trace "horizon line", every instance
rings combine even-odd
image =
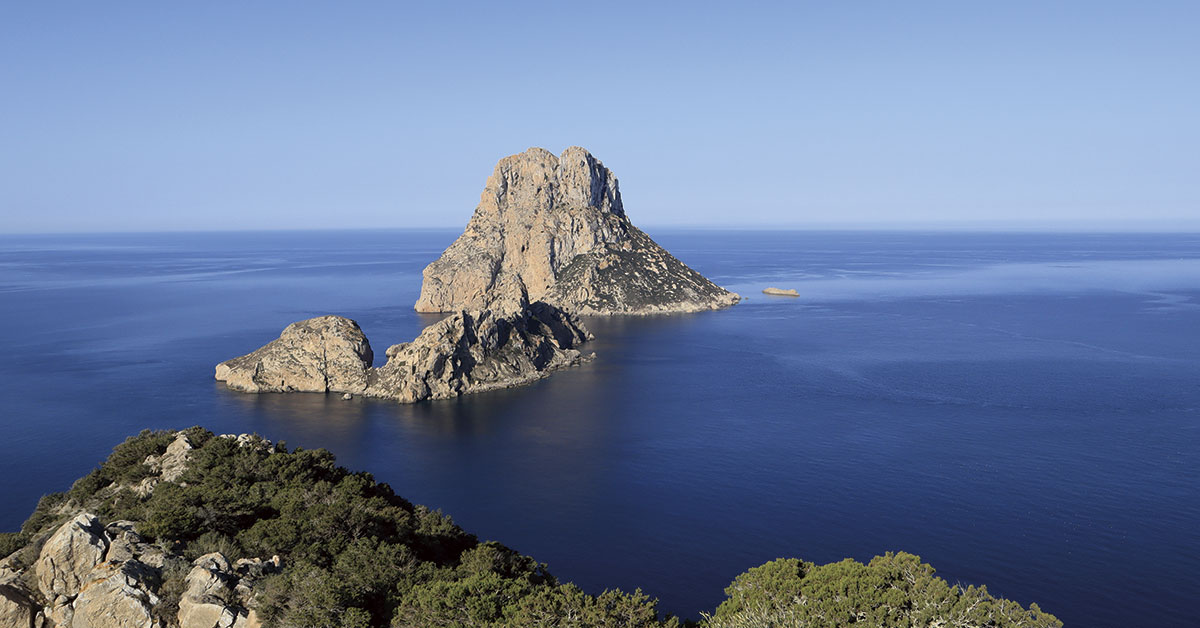
[[[729,223],[644,223],[642,228],[659,230],[748,231],[780,230],[795,231],[915,232],[920,231],[948,232],[1041,233],[1200,233],[1200,220],[1174,220],[1128,221],[971,221],[909,221],[841,222]],[[327,232],[398,231],[462,231],[462,225],[398,226],[314,227],[274,228],[265,227],[239,228],[177,228],[16,231],[0,231],[1,236],[181,234]]]

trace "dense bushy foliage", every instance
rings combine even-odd
[[[177,433],[146,431],[117,446],[110,458],[66,492],[45,496],[19,533],[0,534],[0,557],[20,548],[19,561],[29,564],[48,532],[73,513],[86,508],[106,520],[136,520],[140,534],[171,551],[162,572],[156,616],[164,626],[173,623],[190,560],[217,550],[230,559],[280,556],[285,568],[262,583],[253,605],[268,626],[365,628],[369,626],[456,627],[542,626],[566,628],[680,626],[678,619],[658,617],[655,601],[639,592],[608,591],[593,597],[571,584],[560,584],[541,563],[494,542],[481,543],[440,512],[413,505],[368,474],[347,472],[327,450],[288,450],[256,439],[244,446],[196,427],[185,431],[194,447],[187,468],[177,482],[162,482],[140,496],[136,486],[155,473],[145,462],[148,456],[161,456]],[[1030,608],[990,596],[984,588],[950,586],[914,555],[888,553],[865,565],[851,560],[820,566],[794,559],[775,560],[738,576],[725,592],[730,597],[702,622],[708,628],[832,627],[852,625],[890,627],[1060,628],[1062,623],[1033,604]]]
[[[70,512],[86,507],[105,520],[137,520],[140,534],[191,559],[218,550],[230,559],[281,556],[285,569],[265,582],[255,607],[267,625],[359,628],[369,626],[659,626],[677,621],[660,622],[655,602],[640,593],[609,592],[591,597],[572,585],[560,585],[539,562],[496,543],[481,543],[440,512],[411,504],[366,473],[352,473],[336,465],[333,455],[324,450],[270,451],[264,441],[245,446],[194,427],[186,432],[194,446],[186,472],[174,483],[160,482],[147,497],[139,497],[133,488],[154,473],[144,462],[149,455],[161,455],[176,436],[173,432],[145,432],[118,445],[109,459],[65,493],[46,497],[22,530],[29,535],[50,526]],[[166,602],[174,600],[186,569],[176,566],[163,576]],[[18,547],[27,537],[13,534],[0,539],[0,545]]]
[[[794,559],[779,559],[749,570],[736,578],[726,590],[728,598],[705,623],[708,628],[774,628],[779,627],[830,628],[853,625],[886,628],[937,626],[951,628],[1061,628],[1062,623],[1052,615],[1042,612],[1035,603],[1028,610],[1011,601],[992,597],[984,587],[955,587],[934,575],[934,569],[910,553],[888,553],[872,560],[866,565],[850,559],[820,566]]]

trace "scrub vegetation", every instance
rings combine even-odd
[[[280,556],[284,569],[262,582],[252,605],[267,626],[325,627],[410,626],[420,627],[451,626],[639,627],[695,625],[657,612],[657,602],[641,592],[606,591],[594,596],[549,574],[545,565],[495,542],[482,542],[457,526],[444,513],[407,502],[369,474],[340,468],[327,450],[295,450],[254,438],[248,446],[196,427],[185,431],[194,446],[185,472],[174,482],[159,482],[144,496],[134,489],[155,472],[143,461],[162,454],[178,434],[168,431],[147,431],[118,445],[108,459],[66,492],[45,496],[19,533],[0,534],[0,556],[13,553],[16,566],[32,564],[41,542],[64,520],[84,509],[106,521],[135,520],[138,532],[175,556],[192,559],[217,550],[230,559]],[[1052,615],[991,596],[982,588],[950,586],[914,555],[889,553],[864,565],[850,560],[823,566],[792,559],[775,560],[738,576],[726,591],[729,598],[699,624],[713,628],[752,626],[932,626],[1043,627],[1062,626]],[[163,603],[170,607],[187,563],[174,564],[162,574]],[[169,624],[173,613],[158,615]]]

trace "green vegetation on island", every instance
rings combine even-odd
[[[333,455],[323,449],[289,451],[257,437],[227,438],[195,427],[182,432],[146,431],[117,446],[108,460],[65,492],[45,496],[20,532],[0,534],[0,552],[10,573],[25,574],[31,591],[41,548],[61,526],[83,511],[103,522],[132,521],[141,540],[161,550],[161,562],[147,586],[154,588],[153,617],[163,625],[181,625],[180,600],[189,586],[193,561],[217,551],[228,560],[279,557],[279,568],[254,581],[252,593],[243,598],[262,625],[298,627],[441,626],[649,627],[689,624],[658,613],[656,601],[642,593],[611,590],[593,596],[550,575],[545,565],[495,542],[480,542],[440,512],[409,503],[367,473],[354,473],[336,465]],[[914,555],[888,553],[864,565],[850,560],[820,566],[793,559],[780,559],[742,573],[725,591],[730,597],[700,623],[713,628],[752,626],[901,626],[1058,627],[1062,622],[1036,608],[989,596],[984,588],[950,586]],[[162,471],[169,444],[187,440],[186,464],[170,475]]]

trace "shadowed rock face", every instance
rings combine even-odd
[[[414,341],[389,347],[387,364],[377,369],[371,367],[372,353],[356,322],[332,315],[291,324],[278,339],[250,354],[217,365],[215,377],[233,389],[245,392],[303,391],[349,393],[410,403],[428,399],[440,399],[529,383],[557,369],[577,363],[584,359],[576,347],[592,337],[573,316],[540,301],[505,314],[490,310],[458,312],[426,328]]]
[[[425,269],[420,297],[415,306],[418,311],[435,312],[482,309],[513,309],[524,301],[544,301],[577,314],[594,315],[687,312],[719,308],[738,303],[739,296],[721,288],[675,258],[630,222],[625,214],[616,176],[584,149],[571,146],[558,157],[539,147],[502,159],[489,178],[479,204],[465,231],[439,258]]]

